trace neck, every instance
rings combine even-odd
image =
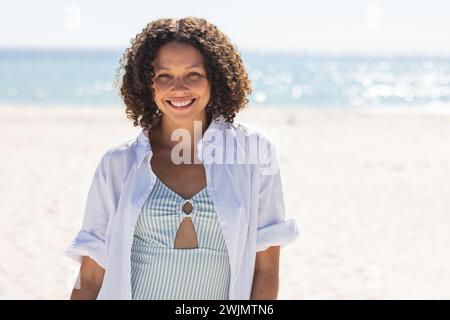
[[[160,126],[154,132],[153,141],[161,147],[165,149],[172,149],[176,146],[184,148],[190,148],[192,157],[196,158],[197,154],[197,143],[203,136],[211,121],[204,111],[196,119],[184,122],[186,123],[175,122],[163,114],[161,120]],[[174,139],[172,141],[172,134]]]

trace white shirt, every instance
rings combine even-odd
[[[213,202],[218,216],[230,259],[231,275],[229,293],[229,300],[241,299],[250,300],[256,256],[256,252],[263,251],[272,246],[283,246],[295,240],[299,234],[295,220],[286,218],[284,199],[276,149],[274,143],[258,128],[235,121],[231,124],[226,122],[222,115],[211,123],[197,144],[198,156],[202,161],[205,168],[208,194]],[[142,129],[138,136],[124,141],[106,151],[97,166],[87,196],[82,227],[66,251],[67,255],[81,263],[82,256],[89,256],[105,269],[104,279],[97,299],[132,299],[131,276],[131,249],[136,222],[141,209],[155,184],[156,177],[151,168],[150,160],[153,154],[146,131]],[[248,160],[243,163],[234,163],[226,160],[251,156],[255,142],[259,142],[257,162]],[[227,141],[235,141],[233,145]]]

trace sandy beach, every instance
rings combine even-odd
[[[401,109],[332,109],[251,107],[236,116],[240,121],[277,131],[281,166],[288,216],[296,218],[300,233],[299,240],[281,249],[279,299],[450,299],[450,113],[444,109],[415,108],[412,112]],[[96,165],[106,149],[122,140],[135,136],[140,129],[132,126],[121,107],[26,107],[0,106],[0,139],[2,150],[0,161],[0,243],[3,260],[0,264],[0,299],[68,299],[78,271],[78,265],[64,255],[64,250],[80,227],[87,192]]]

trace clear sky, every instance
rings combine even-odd
[[[215,24],[230,37],[239,49],[263,49],[267,50],[333,53],[374,53],[429,54],[450,55],[450,1],[440,0],[414,1],[401,0],[381,1],[357,0],[328,1],[320,0],[303,1],[299,0],[231,0],[225,1],[203,0],[128,0],[124,1],[104,0],[41,0],[37,1],[9,0],[2,2],[0,13],[0,47],[124,47],[129,45],[130,39],[140,32],[147,23],[156,18],[167,17],[178,18],[191,15],[203,17]]]

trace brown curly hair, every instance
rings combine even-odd
[[[133,125],[142,127],[146,129],[159,126],[162,114],[155,102],[151,88],[155,74],[152,63],[159,49],[164,45],[170,42],[187,43],[198,49],[204,58],[207,76],[211,89],[211,97],[205,110],[208,117],[214,119],[220,115],[224,116],[226,122],[233,122],[237,112],[246,106],[249,101],[246,97],[252,92],[251,84],[240,55],[235,47],[226,36],[216,26],[201,18],[193,17],[187,17],[180,19],[159,19],[151,22],[138,34],[131,41],[131,47],[126,49],[119,63],[119,67],[116,71],[116,86],[121,77],[120,95],[125,103],[127,118],[134,120]]]

